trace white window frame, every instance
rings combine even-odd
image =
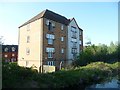
[[[61,24],[61,30],[64,30],[64,26],[65,25]]]
[[[30,43],[30,36],[27,36],[27,43]]]
[[[53,39],[49,38],[48,39],[48,44],[52,45],[53,43]]]
[[[61,41],[64,41],[64,37],[61,37]]]
[[[82,43],[82,41],[80,39],[79,42],[80,46]]]
[[[50,21],[47,19],[46,22],[47,27],[48,26]]]
[[[51,66],[54,66],[54,61],[48,61],[47,64]]]
[[[8,48],[7,47],[3,50],[6,52],[8,52]]]
[[[62,48],[61,51],[62,55],[64,52],[64,48]]]
[[[30,49],[28,48],[26,48],[26,54],[29,55],[30,53]]]
[[[15,56],[14,52],[12,55],[13,56]]]
[[[53,52],[48,52],[48,58],[53,58]]]
[[[15,47],[12,47],[12,51],[14,52],[15,51]]]
[[[3,56],[7,58],[9,56],[6,54]]]

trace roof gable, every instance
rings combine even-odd
[[[68,19],[70,20],[69,25],[71,21],[72,22],[74,19],[76,26],[77,24],[78,29],[83,31],[78,25],[75,19],[76,18],[71,18],[73,19]]]

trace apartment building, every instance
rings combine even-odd
[[[18,45],[2,45],[2,60],[4,60],[6,62],[17,62],[18,54]]]
[[[67,19],[67,18],[63,16],[46,9],[39,14],[28,21],[19,27],[19,38],[18,61],[18,65],[28,67],[35,67],[39,72],[43,72],[43,65],[55,66],[56,68],[56,70],[58,70],[74,60],[74,57],[81,52],[83,45],[83,30],[78,27],[77,23],[74,18],[70,19]]]

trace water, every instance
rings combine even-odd
[[[87,86],[85,90],[88,90],[100,88],[102,89],[103,88],[110,88],[110,90],[113,88],[114,90],[116,87],[116,90],[120,90],[120,81],[118,81],[118,80],[114,78],[115,79],[113,79],[109,81],[103,82],[99,84],[95,84],[88,87]]]

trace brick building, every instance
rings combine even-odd
[[[28,21],[19,27],[19,40],[18,59],[18,65],[28,67],[35,66],[38,71],[41,72],[44,70],[42,69],[43,65],[46,65],[55,66],[57,70],[64,66],[71,63],[78,54],[82,51],[83,45],[83,31],[78,25],[75,19],[74,18],[70,19],[67,19],[67,18],[63,16],[46,9],[39,14]]]
[[[6,61],[4,62],[17,62],[18,54],[18,45],[2,45],[2,59]]]

